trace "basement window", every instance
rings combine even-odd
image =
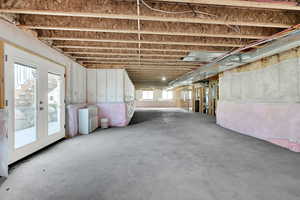
[[[153,100],[153,91],[143,91],[142,96],[143,100]]]
[[[162,95],[162,99],[165,100],[169,100],[173,99],[173,92],[171,91],[163,90]]]

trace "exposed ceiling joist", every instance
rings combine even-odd
[[[132,70],[139,71],[145,71],[143,70],[150,71],[155,71],[159,70],[166,71],[178,71],[180,72],[185,71],[189,71],[192,69],[188,68],[171,68],[159,67],[155,68],[149,67],[144,67],[130,66],[126,66],[126,69],[125,67],[121,67],[124,68],[127,70],[129,70],[134,71]],[[92,66],[86,68],[93,69],[95,68],[100,69],[114,69],[114,68],[118,69],[117,67],[111,66],[107,66],[103,65],[105,66],[96,67]]]
[[[122,66],[131,65],[151,65],[164,66],[168,65],[175,66],[200,66],[203,64],[181,63],[167,62],[147,61],[149,62],[144,61],[138,62],[140,61],[110,61],[92,60],[88,60],[84,61],[80,61],[85,65],[94,65],[98,64],[101,65],[106,64]]]
[[[295,24],[280,23],[272,22],[253,22],[249,21],[245,22],[241,21],[235,21],[216,19],[207,19],[197,18],[185,17],[187,18],[179,17],[171,17],[149,16],[139,16],[140,20],[147,21],[175,22],[190,23],[208,24],[225,25],[251,26],[258,27],[264,27],[283,28],[287,28]],[[83,17],[101,18],[116,19],[121,19],[138,20],[138,15],[114,14],[107,14],[92,12],[80,12],[64,11],[48,10],[26,9],[0,9],[0,12],[6,13],[25,14],[43,15],[60,16]]]
[[[145,66],[149,66],[157,68],[158,67],[172,67],[193,68],[202,66],[204,64],[199,65],[199,64],[194,65],[196,64],[174,63],[166,63],[148,62],[115,62],[117,61],[109,62],[105,61],[101,62],[102,61],[97,61],[93,62],[87,61],[88,62],[84,62],[86,67],[96,66],[94,67],[109,66],[107,65],[112,66],[118,67],[123,66],[141,66],[141,67]]]
[[[218,6],[227,6],[245,8],[266,9],[287,10],[289,10],[300,11],[300,7],[298,6],[296,2],[278,1],[273,1],[259,2],[255,1],[235,0],[158,0],[161,2],[185,3],[200,4]]]
[[[107,53],[91,52],[78,52],[66,51],[63,53],[69,54],[73,54],[74,56],[79,55],[91,55],[108,56],[139,56],[139,54],[135,54],[121,53]],[[186,54],[180,54],[182,55],[174,54],[176,55],[160,54],[141,54],[141,56],[146,57],[154,57],[152,56],[159,57],[171,57],[178,58],[186,56]]]
[[[243,34],[219,34],[217,33],[213,34],[205,33],[198,33],[178,32],[166,32],[152,31],[148,31],[140,30],[142,31],[134,30],[129,30],[111,29],[107,29],[76,27],[69,27],[49,26],[37,26],[23,25],[19,25],[20,28],[30,29],[45,30],[53,30],[72,31],[76,31],[93,32],[114,33],[123,33],[138,34],[140,31],[140,34],[159,35],[181,36],[204,37],[210,37],[223,38],[254,39],[262,39],[266,37],[266,36],[251,35]]]
[[[169,80],[201,67],[207,63],[201,62],[187,62],[180,59],[193,51],[226,52],[245,45],[254,40],[265,38],[293,25],[300,23],[300,7],[296,6],[295,0],[280,1],[276,0],[249,0],[245,1],[237,0],[147,0],[143,1],[131,0],[91,0],[87,1],[81,0],[57,1],[13,0],[0,3],[0,12],[17,15],[19,27],[24,30],[34,30],[37,34],[39,39],[44,40],[53,47],[59,48],[65,53],[76,59],[81,64],[89,68],[125,68],[133,81],[160,81],[163,75]],[[203,53],[199,52],[195,57],[200,58]]]
[[[39,39],[43,40],[47,40],[51,41],[53,40],[72,41],[79,41],[96,42],[100,42],[119,43],[132,43],[136,44],[140,43],[147,44],[157,44],[162,45],[160,44],[171,45],[178,45],[197,46],[205,46],[224,47],[241,47],[245,45],[237,44],[215,43],[209,43],[189,42],[178,42],[156,41],[152,41],[140,40],[142,41],[134,40],[124,40],[110,39],[106,39],[86,38],[80,38],[60,37],[39,37]]]
[[[131,61],[139,60],[140,59],[134,58],[113,58],[97,57],[89,57],[77,56],[73,56],[78,60],[107,60],[118,61],[116,60],[126,61],[130,60]],[[186,61],[175,59],[147,59],[141,58],[140,60],[143,61],[149,61],[164,62],[181,63],[185,63],[198,64],[202,64],[203,62],[196,61],[190,62],[192,61]]]
[[[139,49],[140,48],[133,48],[115,47],[105,47],[93,46],[69,45],[54,45],[54,47],[59,48],[68,48],[73,49],[71,48],[85,49],[89,49],[106,50],[123,50],[134,51],[138,51]],[[194,50],[196,49],[162,49],[146,48],[142,48],[139,50],[144,51],[152,51],[169,52],[182,52],[199,51],[212,51],[210,50],[209,50],[201,48]],[[217,50],[220,52],[223,52],[221,51]]]

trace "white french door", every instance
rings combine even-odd
[[[7,58],[5,65],[5,76],[7,105],[9,113],[8,135],[9,147],[9,163],[12,163],[50,144],[60,139],[65,136],[65,105],[64,101],[65,95],[65,81],[64,77],[65,69],[61,66],[40,57],[8,45],[5,45],[5,54]]]

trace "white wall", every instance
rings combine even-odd
[[[70,98],[69,102],[72,104],[85,103],[86,101],[86,92],[87,88],[86,83],[86,77],[87,69],[76,63],[74,63],[71,65],[70,76],[70,85],[69,90],[71,94],[70,93]]]
[[[91,103],[114,102],[126,102],[134,100],[134,93],[135,89],[133,84],[128,76],[127,72],[123,69],[87,69],[87,102],[93,104]]]
[[[221,77],[219,81],[220,91],[220,101],[247,102],[292,102],[300,102],[300,69],[299,58],[292,58],[273,65],[265,68],[250,71],[242,72],[225,72],[223,77]]]
[[[67,85],[66,98],[67,103],[82,103],[86,102],[85,94],[84,89],[84,84],[78,87],[73,87],[72,83],[73,84],[81,85],[80,84],[81,81],[86,82],[84,81],[85,73],[85,69],[80,65],[74,61],[54,49],[53,49],[28,33],[23,31],[19,29],[14,25],[1,19],[0,20],[0,40],[14,44],[24,48],[41,56],[47,57],[47,58],[52,60],[65,66],[66,68],[66,73],[67,77],[66,81]],[[82,73],[77,72],[81,71]]]

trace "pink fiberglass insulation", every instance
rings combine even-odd
[[[218,103],[217,114],[217,124],[226,128],[251,136],[268,141],[274,144],[290,149],[291,151],[300,152],[300,104],[294,103],[239,103],[233,102],[221,101]]]
[[[7,114],[6,110],[1,110],[0,113],[0,176],[7,177],[8,175],[8,150],[7,125]]]
[[[82,108],[86,107],[86,104],[72,104],[67,106],[67,134],[66,132],[67,137],[73,137],[77,135],[78,135],[78,129],[79,131],[78,124],[78,110]]]
[[[124,103],[101,103],[96,105],[99,107],[99,118],[108,118],[109,120],[109,125],[112,126],[119,127],[123,127],[128,125],[131,119],[132,115],[128,113],[128,104]]]

